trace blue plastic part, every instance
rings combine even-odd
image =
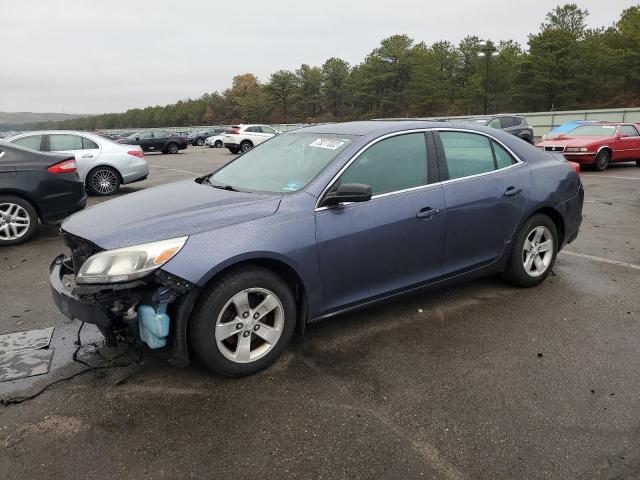
[[[160,304],[157,310],[148,305],[141,305],[138,310],[138,319],[140,338],[152,349],[157,349],[166,346],[166,338],[169,333],[170,318],[166,313],[167,304]]]

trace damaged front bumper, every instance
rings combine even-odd
[[[140,280],[124,283],[81,285],[75,284],[75,261],[63,254],[55,258],[50,267],[50,283],[54,301],[59,310],[68,318],[94,324],[99,328],[109,343],[120,341],[142,342],[153,349],[164,347],[169,340],[172,350],[173,364],[184,365],[189,362],[186,340],[186,324],[199,289],[194,285],[166,272],[159,270]]]

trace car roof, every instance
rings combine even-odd
[[[438,122],[410,119],[405,120],[375,120],[334,123],[330,123],[301,128],[287,133],[296,134],[337,134],[359,136],[374,134],[382,135],[399,131],[415,129],[434,128],[440,127],[445,128],[451,128],[454,124],[447,122]]]

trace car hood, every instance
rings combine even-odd
[[[280,203],[281,196],[255,194],[222,190],[188,180],[160,186],[122,196],[86,209],[72,216],[63,223],[62,229],[70,234],[86,239],[104,249],[112,249],[187,235],[249,221],[267,216],[276,212]]]
[[[561,136],[541,142],[540,146],[554,146],[577,147],[587,146],[593,144],[597,144],[605,141],[610,140],[610,137],[596,137],[592,136],[576,137],[566,137],[561,135]]]

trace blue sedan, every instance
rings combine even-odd
[[[61,255],[52,263],[50,279],[55,303],[66,316],[98,325],[103,334],[110,339],[140,337],[150,348],[170,348],[174,364],[188,364],[191,354],[211,371],[232,377],[254,373],[276,361],[296,330],[301,333],[307,323],[403,295],[500,272],[509,283],[530,288],[543,281],[551,271],[558,251],[577,237],[581,222],[584,191],[578,174],[566,163],[505,132],[487,127],[416,121],[369,121],[313,126],[277,136],[204,177],[147,189],[106,202],[72,216],[61,226],[72,255]],[[64,277],[73,277],[70,288]]]

